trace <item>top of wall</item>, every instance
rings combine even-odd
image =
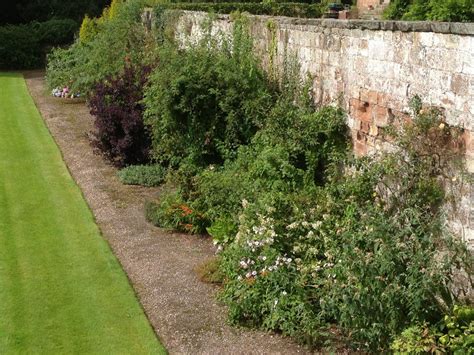
[[[280,24],[284,24],[308,26],[314,26],[326,28],[354,29],[392,31],[411,32],[428,32],[474,36],[474,23],[443,22],[421,21],[392,21],[370,20],[346,20],[324,19],[290,18],[292,17],[279,17],[260,15],[250,15],[250,17],[257,19],[265,20],[276,19]],[[222,20],[230,19],[230,15],[218,15],[217,17]],[[192,11],[183,11],[189,13],[199,13]]]

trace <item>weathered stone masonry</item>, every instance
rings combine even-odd
[[[300,63],[302,74],[309,73],[314,77],[314,97],[317,102],[323,104],[338,101],[349,113],[348,121],[352,134],[356,154],[364,155],[383,145],[383,129],[396,117],[405,116],[409,111],[409,99],[418,94],[426,104],[444,109],[448,124],[465,128],[466,160],[469,172],[474,174],[474,24],[418,22],[306,19],[260,16],[250,16],[251,29],[258,52],[267,66],[270,61],[281,64],[286,54],[295,54]],[[195,41],[203,36],[202,23],[208,19],[208,14],[196,12],[186,12],[178,19],[176,32],[181,41]],[[474,190],[471,186],[471,193],[467,192],[461,202],[464,212],[458,224],[465,239],[474,247]],[[232,24],[229,16],[221,15],[213,23],[213,32],[231,33]]]

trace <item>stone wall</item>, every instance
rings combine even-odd
[[[447,124],[465,128],[466,163],[470,174],[474,172],[474,24],[345,20],[278,18],[263,16],[250,16],[251,29],[255,42],[257,51],[267,66],[270,62],[281,63],[286,55],[295,55],[301,65],[302,76],[309,72],[314,79],[314,96],[317,103],[326,104],[337,101],[348,111],[348,124],[351,129],[355,153],[361,155],[372,152],[385,144],[383,137],[383,129],[397,117],[405,117],[409,112],[409,99],[418,94],[427,105],[439,107],[445,112]],[[184,12],[177,22],[177,35],[182,42],[199,40],[203,34],[202,23],[208,18],[207,14],[196,12]],[[474,189],[469,185],[461,200],[462,212],[458,220],[452,223],[474,247]],[[219,16],[214,22],[212,32],[231,33],[232,24],[229,16]]]

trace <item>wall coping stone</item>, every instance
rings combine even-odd
[[[371,20],[350,20],[320,19],[283,17],[263,15],[248,15],[252,18],[258,21],[263,21],[274,20],[281,24],[290,25],[296,25],[315,26],[325,28],[352,29],[390,31],[413,32],[428,32],[448,34],[474,36],[474,23],[445,22],[423,21],[393,21]],[[220,14],[216,17],[220,20],[230,21],[230,15]],[[185,13],[207,14],[206,12],[194,11],[187,11],[186,9]]]

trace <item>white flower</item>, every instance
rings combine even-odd
[[[255,271],[252,271],[251,275],[252,273],[252,277],[253,276],[257,275],[257,271],[253,270]]]
[[[242,276],[239,275],[237,278],[238,281],[241,281],[242,280]]]
[[[243,199],[242,202],[242,206],[244,209],[247,208],[249,203],[248,202],[246,199]]]
[[[284,291],[283,290],[282,295],[286,296],[288,294],[286,293],[288,292]]]

